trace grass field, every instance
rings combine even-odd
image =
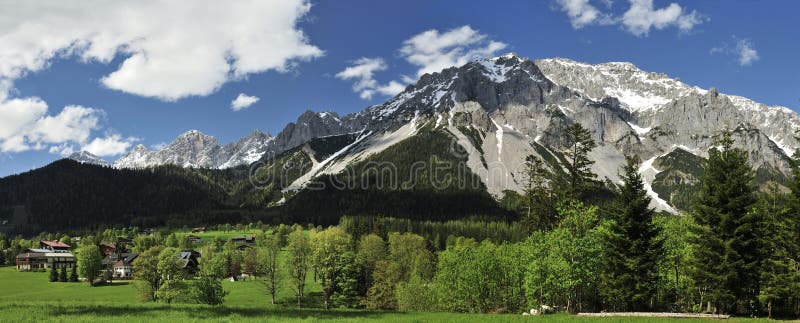
[[[225,281],[222,286],[230,293],[226,298],[225,305],[216,307],[190,304],[169,304],[138,303],[134,287],[127,282],[116,282],[110,286],[89,287],[86,283],[49,283],[47,273],[35,273],[17,272],[14,267],[0,267],[0,322],[31,322],[35,321],[58,322],[241,322],[445,322],[580,322],[584,321],[599,322],[671,322],[677,320],[638,318],[581,318],[563,314],[537,317],[507,314],[508,315],[433,313],[405,313],[339,309],[325,310],[317,307],[321,297],[319,285],[309,279],[306,305],[298,309],[294,303],[293,292],[287,283],[282,289],[278,299],[279,304],[273,306],[259,283],[253,281],[233,282]],[[767,320],[732,319],[725,322],[763,321]],[[690,319],[680,319],[682,323]]]

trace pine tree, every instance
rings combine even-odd
[[[758,219],[747,213],[755,201],[753,180],[754,175],[748,160],[748,152],[733,147],[732,131],[725,130],[715,136],[696,199],[693,211],[698,228],[698,247],[695,279],[710,309],[711,302],[715,303],[718,311],[728,311],[749,312],[757,294],[758,282],[757,273],[754,268],[757,264],[757,244],[754,232]]]
[[[591,137],[591,133],[580,124],[576,123],[565,129],[566,143],[564,154],[568,162],[567,168],[568,172],[563,194],[565,198],[570,198],[580,200],[585,200],[587,194],[591,189],[597,176],[591,170],[591,166],[595,163],[587,156],[597,145]]]
[[[59,282],[67,282],[67,278],[66,267],[62,267],[59,274]]]
[[[658,284],[658,261],[663,255],[662,243],[659,239],[660,229],[653,221],[654,211],[649,205],[651,201],[644,187],[644,182],[638,171],[640,160],[637,156],[627,156],[622,177],[623,183],[617,195],[607,242],[605,267],[603,271],[603,282],[601,290],[608,305],[613,310],[652,310]]]
[[[552,191],[547,184],[547,180],[552,178],[552,174],[544,164],[541,159],[532,155],[526,157],[524,174],[526,178],[527,182],[525,189],[525,215],[522,220],[528,231],[550,229],[555,226],[557,221]]]
[[[54,264],[50,267],[49,280],[50,282],[54,282],[58,281],[58,274]]]

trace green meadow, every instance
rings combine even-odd
[[[306,298],[301,309],[294,303],[293,290],[287,284],[281,288],[277,305],[272,305],[261,284],[253,280],[232,282],[225,280],[223,286],[229,293],[223,306],[186,304],[138,303],[134,286],[128,281],[116,281],[111,285],[91,287],[84,283],[50,283],[46,272],[19,272],[13,267],[0,267],[0,322],[172,322],[399,322],[580,322],[584,321],[613,322],[668,322],[677,320],[645,318],[584,318],[563,314],[544,316],[524,316],[517,314],[465,314],[443,313],[410,313],[339,309],[324,310],[320,308],[321,300],[320,286],[309,277]],[[763,321],[767,319],[737,319],[727,322]],[[676,321],[692,321],[687,318]]]

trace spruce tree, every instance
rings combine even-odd
[[[59,274],[59,282],[67,282],[67,278],[66,267],[62,267]]]
[[[50,269],[49,277],[49,281],[51,282],[55,282],[58,280],[58,276],[57,271],[55,267],[55,265],[52,265]]]
[[[713,142],[701,181],[700,188],[694,204],[693,212],[698,228],[698,247],[695,279],[706,301],[716,304],[717,312],[724,311],[750,312],[758,290],[758,275],[755,267],[758,262],[757,243],[755,234],[758,218],[747,213],[755,201],[754,175],[748,160],[748,152],[733,147],[732,131],[725,130],[714,136]]]
[[[622,177],[623,183],[618,192],[615,200],[606,251],[606,261],[603,272],[603,283],[601,289],[607,304],[614,310],[652,310],[657,291],[658,281],[658,261],[663,255],[662,243],[659,239],[659,227],[653,222],[654,210],[649,207],[651,200],[645,189],[643,180],[639,172],[640,159],[635,156],[626,156],[626,163],[623,169],[624,173]]]
[[[568,165],[566,165],[568,172],[565,184],[567,184],[562,193],[566,195],[561,200],[565,198],[570,198],[580,200],[585,200],[587,193],[591,190],[597,176],[591,171],[591,167],[595,162],[588,157],[589,152],[597,146],[591,137],[591,133],[580,124],[576,123],[566,128],[565,133],[566,145],[564,154],[567,159]]]
[[[529,231],[551,229],[555,226],[557,221],[552,191],[547,184],[547,180],[552,178],[552,174],[544,164],[541,159],[532,155],[526,157],[524,174],[527,181],[525,189],[525,213],[522,222]]]

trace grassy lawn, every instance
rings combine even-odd
[[[127,282],[117,282],[110,286],[89,287],[86,283],[49,283],[47,273],[17,272],[15,267],[0,267],[0,322],[31,322],[36,321],[59,322],[196,322],[200,321],[215,322],[383,322],[573,322],[591,321],[612,322],[664,322],[676,320],[640,318],[581,318],[564,314],[534,317],[518,315],[494,315],[435,313],[406,313],[340,309],[326,310],[319,308],[321,301],[320,286],[309,277],[306,289],[306,297],[303,308],[297,308],[290,282],[286,279],[278,295],[278,305],[271,305],[269,297],[261,284],[253,280],[236,282],[224,281],[223,286],[229,293],[223,306],[214,307],[203,305],[138,303],[135,288]],[[726,322],[757,321],[746,319],[733,319]],[[688,318],[677,321],[690,321]]]

